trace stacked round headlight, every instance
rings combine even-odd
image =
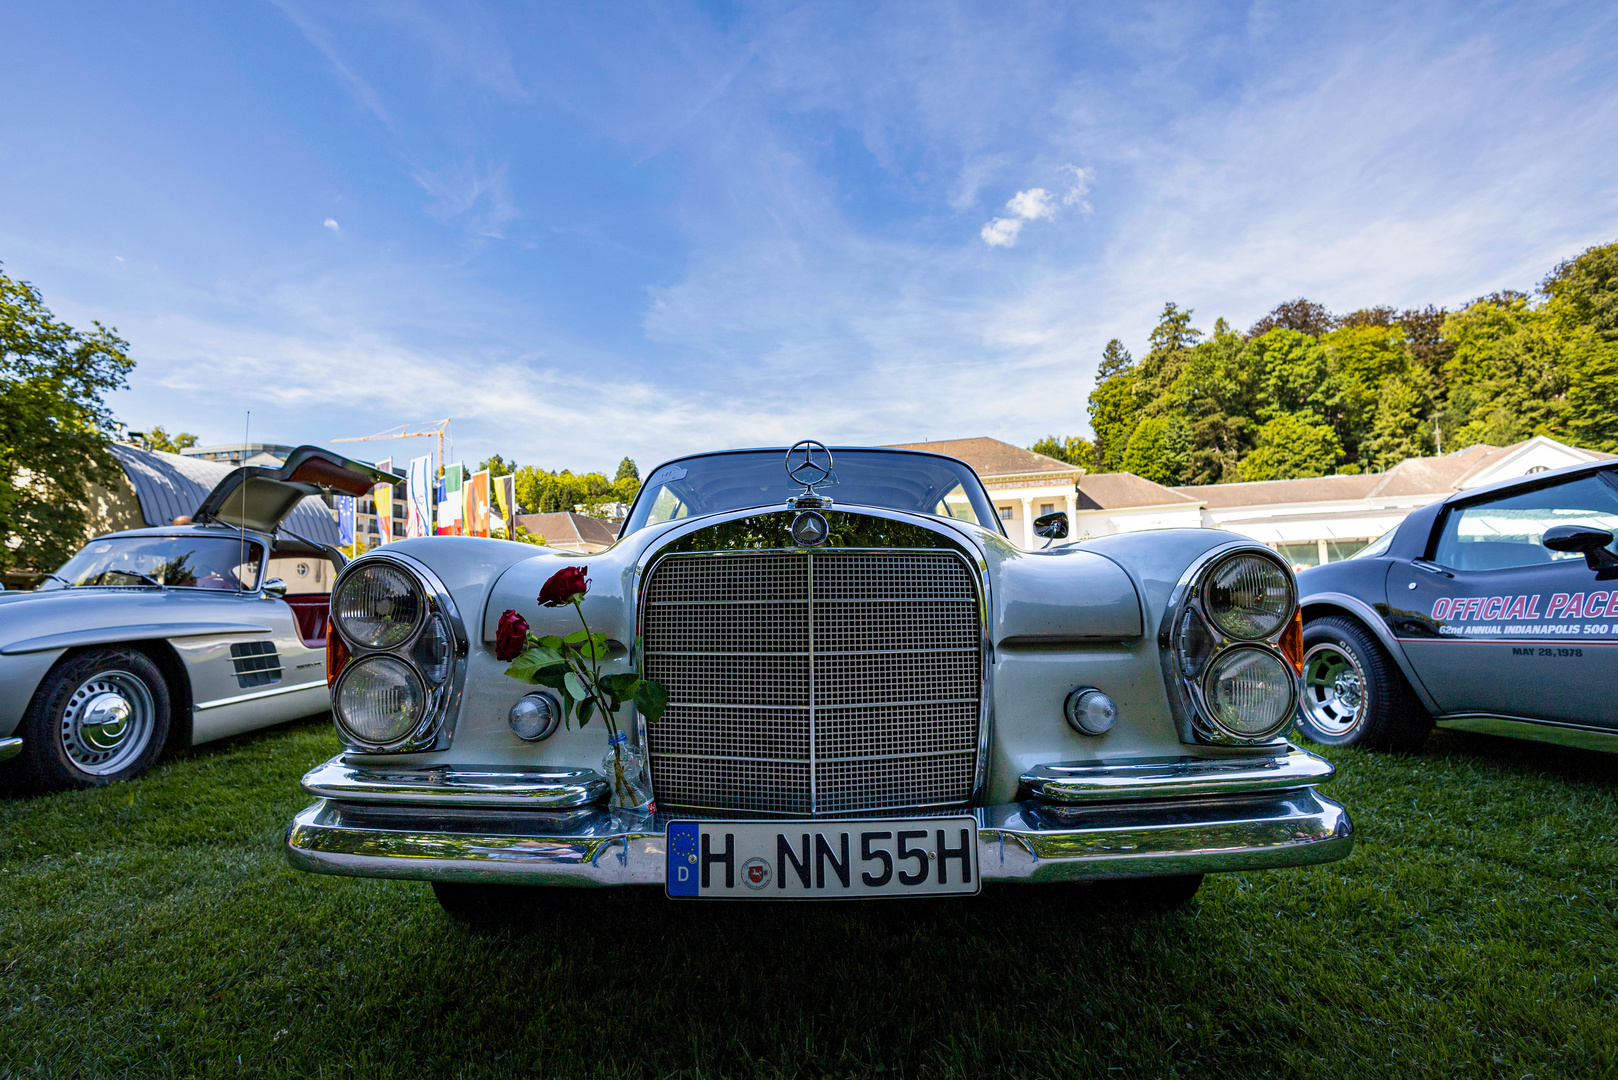
[[[1296,677],[1291,668],[1274,652],[1255,646],[1239,646],[1217,656],[1209,666],[1203,682],[1204,697],[1215,722],[1240,739],[1262,739],[1274,734],[1291,721],[1296,701]]]
[[[377,655],[364,658],[348,666],[336,686],[334,712],[340,725],[360,743],[377,746],[386,746],[407,738],[420,722],[427,706],[428,694],[421,678],[410,666],[394,656]]]
[[[1227,558],[1216,565],[1205,579],[1203,602],[1208,616],[1220,630],[1232,637],[1248,640],[1264,639],[1280,631],[1291,616],[1295,605],[1291,578],[1275,560],[1257,554],[1244,552]]]
[[[375,563],[357,569],[342,582],[331,604],[332,616],[340,631],[353,642],[366,648],[385,649],[400,645],[412,636],[426,611],[425,597],[416,582],[402,569],[383,563]]]

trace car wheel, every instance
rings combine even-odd
[[[1304,736],[1317,743],[1335,746],[1360,746],[1388,750],[1416,750],[1423,742],[1433,723],[1384,649],[1362,625],[1348,618],[1329,616],[1311,621],[1305,628],[1298,720]]]
[[[166,682],[155,664],[145,655],[131,648],[103,648],[73,656],[55,666],[38,688],[19,729],[24,741],[20,762],[28,784],[38,790],[58,790],[94,787],[132,778],[148,770],[162,751],[170,725],[170,700]]]

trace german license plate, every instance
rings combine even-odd
[[[843,821],[673,821],[666,828],[666,892],[674,898],[774,899],[796,900],[928,895],[975,894],[980,888],[975,817],[963,816],[907,820]]]

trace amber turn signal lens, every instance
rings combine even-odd
[[[1280,650],[1300,676],[1302,672],[1303,645],[1302,638],[1302,622],[1301,609],[1295,611],[1292,619],[1278,641]]]
[[[327,681],[329,689],[334,685],[339,675],[350,659],[350,650],[337,632],[333,621],[329,616],[326,637],[326,655]]]

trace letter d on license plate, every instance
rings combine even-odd
[[[671,898],[824,899],[891,896],[973,894],[980,891],[976,818],[968,816],[904,820],[844,821],[674,821],[666,829],[666,891]]]

